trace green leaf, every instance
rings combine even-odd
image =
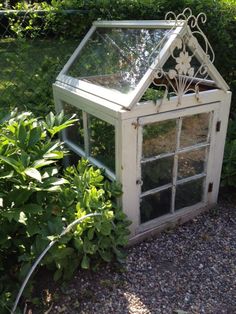
[[[33,203],[29,203],[31,204],[24,205],[24,210],[28,212],[28,213],[35,214],[42,214],[43,208],[41,205]]]
[[[84,252],[93,255],[91,254],[95,254],[95,253],[97,249],[97,248],[96,244],[94,244],[86,238],[84,239],[83,248]]]
[[[28,167],[28,166],[30,162],[30,157],[26,152],[22,151],[21,153],[20,160],[24,168]]]
[[[90,228],[88,231],[88,234],[87,235],[89,240],[91,241],[93,239],[94,235],[94,228]]]
[[[11,166],[18,172],[20,171],[19,164],[16,160],[10,157],[7,157],[0,155],[0,159],[6,163]]]
[[[112,226],[110,222],[105,222],[107,221],[103,222],[101,225],[101,229],[100,232],[104,235],[106,236],[110,235],[112,228]]]
[[[0,179],[3,179],[12,178],[14,174],[14,171],[9,171],[5,172],[1,172],[0,177]]]
[[[28,168],[24,170],[24,173],[30,177],[40,182],[42,181],[42,178],[40,173],[37,169],[33,168]]]
[[[103,260],[107,262],[110,262],[112,259],[112,255],[111,251],[105,250],[107,251],[101,250],[99,250],[99,253]]]
[[[54,152],[47,153],[42,156],[46,159],[50,159],[48,158],[53,159],[62,159],[64,156],[64,152],[60,151],[52,151]]]
[[[90,258],[86,255],[84,255],[82,260],[81,263],[81,267],[84,269],[89,269],[90,265]]]
[[[22,224],[26,225],[27,218],[24,212],[23,211],[19,212],[18,209],[13,209],[15,210],[9,210],[1,213],[2,216],[8,219],[9,223],[10,222],[13,220]]]
[[[27,134],[25,127],[22,123],[21,123],[19,127],[17,137],[18,135],[18,139],[20,142],[21,146],[25,147],[25,145]]]
[[[31,130],[30,131],[28,145],[30,147],[34,146],[37,142],[38,143],[41,137],[41,135],[42,131],[40,127],[36,127]]]
[[[9,200],[14,200],[14,202],[17,206],[22,204],[26,202],[32,194],[33,192],[32,190],[24,189],[15,188],[15,189],[11,191],[8,195]]]
[[[70,183],[69,182],[69,181],[63,178],[55,178],[51,177],[53,178],[48,178],[45,182],[46,185],[51,185],[56,186],[66,184]]]
[[[27,232],[30,237],[31,237],[36,234],[40,234],[42,231],[41,227],[40,227],[38,222],[32,221],[32,220],[31,218],[30,223],[27,224]]]
[[[75,248],[79,251],[81,251],[83,247],[83,239],[82,241],[81,237],[75,237],[73,241],[74,243]]]
[[[24,212],[21,211],[19,215],[19,217],[18,222],[22,224],[26,225],[27,218]]]
[[[46,116],[45,120],[47,124],[49,127],[53,127],[55,122],[55,115],[51,112]]]
[[[54,161],[56,160],[49,160],[41,159],[36,161],[35,161],[32,166],[37,169],[51,164],[56,162]]]
[[[61,268],[59,269],[57,269],[53,276],[53,278],[56,282],[57,281],[62,277],[63,269]]]
[[[50,186],[52,187],[44,188],[43,187],[43,191],[54,192],[61,192],[62,190],[60,186]]]

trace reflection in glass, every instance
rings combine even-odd
[[[82,110],[79,109],[74,106],[71,105],[66,103],[63,103],[63,109],[66,116],[70,117],[74,114],[76,114],[76,119],[77,117],[78,121],[74,123],[74,125],[65,129],[65,133],[68,140],[78,146],[84,150],[84,138],[83,119]]]
[[[204,172],[205,159],[206,149],[205,148],[201,149],[179,154],[178,157],[178,180],[181,179],[199,174]]]
[[[140,208],[141,223],[147,222],[148,221],[166,214],[170,213],[171,203],[171,189],[167,189],[151,195],[146,196],[141,199]]]
[[[182,128],[180,138],[180,147],[186,147],[195,145],[201,143],[207,142],[207,139],[209,128],[210,113],[202,113],[200,114],[194,115],[186,117],[183,118],[182,123]]]
[[[168,120],[154,123],[143,126],[143,148],[142,146],[143,157],[146,158],[158,155],[164,153],[174,152],[176,148],[176,120]]]
[[[172,182],[172,173],[174,156],[170,157],[169,157],[156,160],[151,162],[147,162],[142,164],[142,182],[143,180],[142,190],[143,192],[163,185],[168,184]]]
[[[159,53],[159,49],[156,48],[158,44],[170,31],[166,29],[136,29],[114,28],[97,28],[69,69],[67,75],[98,85],[124,93],[128,93],[135,89],[139,82]]]
[[[103,163],[103,164],[114,172],[115,172],[115,127],[112,125],[91,115],[88,115],[89,135],[89,155],[95,158],[99,161]]]
[[[202,201],[203,191],[203,180],[205,179],[197,179],[199,180],[194,180],[186,183],[177,185],[176,189],[175,210],[178,210],[188,206],[191,206],[198,203]]]

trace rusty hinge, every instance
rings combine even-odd
[[[216,126],[216,132],[219,132],[221,128],[221,121],[217,121]]]
[[[211,193],[213,190],[213,182],[210,182],[208,186],[208,193]]]
[[[136,130],[139,126],[139,122],[138,121],[136,122],[132,122],[132,124]]]
[[[144,182],[140,179],[137,179],[136,182],[137,185],[142,185],[143,183]]]

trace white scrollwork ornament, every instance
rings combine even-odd
[[[214,52],[209,42],[199,26],[199,23],[205,24],[206,20],[206,16],[203,12],[194,17],[190,8],[186,8],[183,12],[177,15],[173,12],[167,13],[165,19],[174,21],[174,25],[170,31],[170,35],[175,32],[176,27],[181,26],[186,28],[186,32],[183,32],[183,35],[178,34],[174,42],[170,48],[170,56],[172,59],[172,65],[170,69],[160,68],[156,69],[155,75],[153,83],[157,86],[165,86],[166,91],[165,94],[174,95],[178,97],[178,105],[181,105],[182,98],[187,92],[194,92],[198,100],[199,98],[199,85],[204,79],[208,78],[208,66],[209,62],[213,63],[215,58]],[[205,55],[204,59],[198,64],[193,66],[193,59],[196,55],[197,50],[199,46],[198,38],[202,44],[203,43]],[[165,84],[158,84],[158,81],[163,78],[168,82]],[[159,48],[164,44],[160,43]],[[200,75],[201,79],[198,79]]]

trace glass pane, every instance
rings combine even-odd
[[[205,179],[197,179],[199,180],[194,180],[186,183],[177,185],[176,189],[175,210],[178,210],[183,208],[189,206],[196,204],[202,201],[203,191],[203,180]]]
[[[171,203],[171,189],[167,189],[157,193],[143,197],[141,200],[140,207],[141,223],[148,221],[166,214],[170,213]]]
[[[115,172],[115,127],[112,125],[91,115],[88,115],[89,133],[89,155],[95,158],[99,161],[103,163],[103,164],[114,172]]]
[[[180,147],[186,147],[195,145],[201,143],[207,142],[207,137],[209,129],[209,127],[210,113],[203,113],[195,115],[192,116],[184,117],[182,121],[182,127],[180,139]]]
[[[142,149],[143,157],[146,158],[158,155],[163,153],[167,153],[174,152],[176,148],[176,120],[168,120],[159,122],[149,124],[143,127],[143,144]]]
[[[204,172],[206,150],[205,148],[203,149],[195,150],[190,152],[182,153],[178,155],[178,179],[181,179],[199,174]]]
[[[84,150],[84,136],[83,121],[82,110],[79,109],[69,104],[65,103],[63,103],[63,108],[64,112],[66,115],[71,116],[74,114],[76,114],[76,119],[77,117],[78,121],[74,123],[74,125],[70,127],[65,129],[65,131],[67,139]]]
[[[79,79],[85,81],[111,89],[114,89],[123,93],[128,93],[135,89],[137,85],[151,64],[157,56],[159,52],[158,44],[170,31],[166,29],[139,29],[111,28],[97,28],[69,69],[68,75]]]
[[[173,157],[164,158],[142,164],[142,178],[143,182],[142,189],[143,192],[172,182],[172,173],[174,157],[172,156]]]

